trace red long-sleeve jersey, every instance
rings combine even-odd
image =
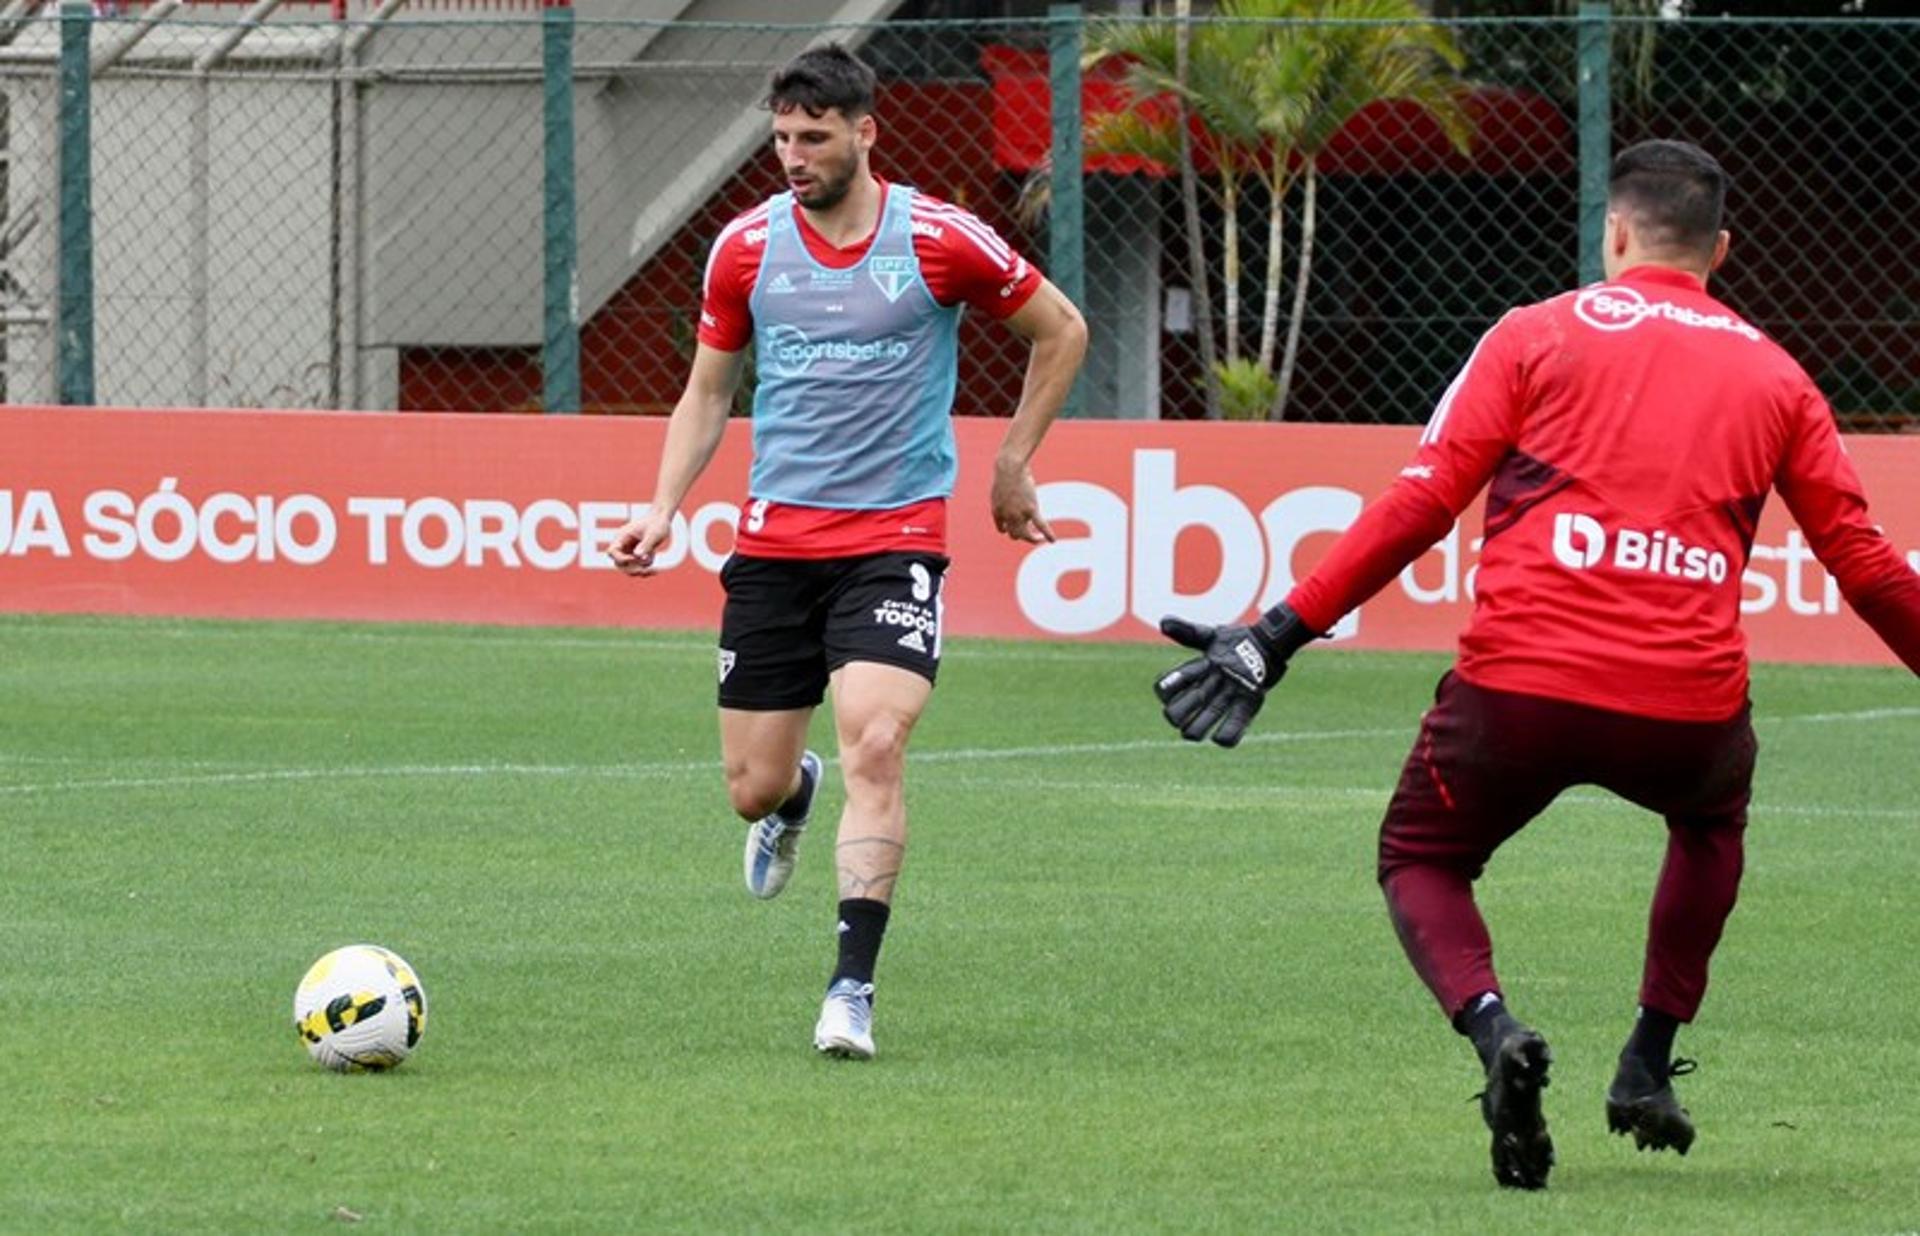
[[[1920,674],[1920,580],[1869,519],[1866,499],[1824,399],[1803,370],[1774,343],[1706,293],[1700,279],[1671,268],[1642,265],[1606,282],[1507,313],[1482,339],[1434,410],[1412,461],[1287,600],[1308,626],[1325,631],[1439,539],[1480,490],[1490,483],[1473,618],[1461,636],[1458,673],[1478,685],[1672,720],[1720,720],[1740,709],[1749,690],[1746,644],[1738,623],[1741,577],[1764,501],[1776,489],[1847,600],[1910,667]]]

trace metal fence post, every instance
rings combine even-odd
[[[70,0],[62,6],[59,100],[58,205],[57,399],[64,405],[92,405],[95,401],[95,330],[92,241],[90,99],[91,71],[89,57],[92,7],[84,0]]]
[[[574,15],[570,0],[545,0],[543,65],[545,296],[543,363],[543,409],[549,413],[578,413],[581,409],[579,270],[573,100],[573,51]]]
[[[1608,178],[1610,164],[1612,13],[1610,0],[1581,0],[1577,25],[1578,153],[1579,161],[1579,272],[1582,283],[1596,282],[1604,277],[1602,254]]]
[[[1053,3],[1048,9],[1051,111],[1051,166],[1049,222],[1049,275],[1053,283],[1084,313],[1085,303],[1083,129],[1081,75],[1081,61],[1084,38],[1084,18],[1080,3]],[[1062,410],[1063,417],[1083,416],[1083,379],[1077,378]]]

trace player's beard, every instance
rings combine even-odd
[[[800,205],[811,211],[824,212],[831,210],[847,197],[858,170],[858,159],[849,158],[843,170],[837,175],[831,176],[823,175],[816,171],[813,183],[805,192],[795,194]]]

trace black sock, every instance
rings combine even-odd
[[[807,766],[803,762],[800,766],[800,782],[798,788],[776,809],[776,813],[786,820],[804,819],[808,815],[815,788],[815,781],[808,773]]]
[[[1636,1056],[1656,1078],[1665,1079],[1670,1066],[1672,1047],[1680,1021],[1670,1014],[1642,1006],[1622,1054]]]
[[[838,936],[838,960],[830,984],[846,978],[864,984],[871,984],[878,955],[890,915],[890,907],[887,903],[865,898],[852,898],[839,901]]]
[[[1474,997],[1454,1016],[1453,1023],[1456,1030],[1471,1040],[1485,1068],[1490,1066],[1500,1044],[1519,1024],[1507,1010],[1499,993],[1490,991]]]

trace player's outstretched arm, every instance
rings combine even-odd
[[[1054,540],[1053,533],[1041,515],[1029,463],[1069,393],[1086,352],[1088,333],[1084,318],[1070,300],[1050,281],[1044,281],[1034,295],[1006,321],[1015,331],[1033,343],[1019,403],[995,459],[990,500],[996,528],[1013,539],[1034,543]]]
[[[1204,654],[1160,676],[1155,688],[1168,721],[1191,742],[1210,736],[1221,746],[1236,746],[1293,653],[1388,584],[1448,530],[1517,441],[1524,402],[1519,374],[1525,367],[1517,314],[1508,314],[1485,335],[1431,416],[1414,460],[1337,541],[1314,571],[1253,625],[1214,629],[1171,617],[1161,620],[1163,634]]]
[[[1175,641],[1202,654],[1163,674],[1154,684],[1166,718],[1188,741],[1200,741],[1210,735],[1216,744],[1229,748],[1237,745],[1264,702],[1265,694],[1284,677],[1288,660],[1302,645],[1319,636],[1284,603],[1272,607],[1252,626],[1211,627],[1170,616],[1161,619],[1160,630]]]
[[[742,353],[721,351],[703,344],[697,345],[692,370],[686,387],[671,416],[648,514],[623,526],[615,535],[608,552],[616,567],[627,575],[644,577],[653,573],[655,552],[670,534],[673,517],[689,489],[710,462],[721,441],[742,370]]]

